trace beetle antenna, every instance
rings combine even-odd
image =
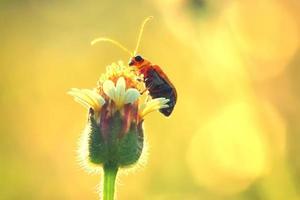
[[[114,40],[109,38],[101,37],[102,38],[97,38],[92,41],[91,44],[92,45],[93,45],[99,42],[108,42],[113,44],[117,46],[126,52],[130,54],[130,56],[131,56],[135,55],[124,46],[120,43]]]
[[[135,56],[138,50],[141,39],[143,32],[145,24],[152,19],[153,19],[153,16],[150,16],[146,18],[143,22],[141,26],[137,41],[136,47],[133,53]]]

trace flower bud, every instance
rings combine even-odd
[[[131,68],[125,66],[121,63],[113,64],[107,68],[107,72],[101,76],[98,82],[98,88],[93,90],[83,89],[73,89],[68,93],[78,102],[89,109],[88,122],[81,141],[79,150],[80,160],[84,166],[93,169],[92,167],[98,171],[99,166],[127,167],[137,162],[141,156],[143,150],[144,142],[143,122],[146,115],[151,112],[167,107],[168,99],[162,98],[149,99],[145,102],[141,104],[142,96],[141,91],[145,90],[145,86],[143,81],[143,77]]]
[[[103,120],[98,124],[93,111],[90,109],[88,124],[90,128],[89,134],[89,155],[89,161],[95,164],[111,164],[117,166],[123,167],[134,164],[140,157],[143,149],[143,145],[144,139],[143,134],[142,121],[138,123],[135,121],[129,121],[130,115],[127,116],[122,113],[119,110],[112,114],[105,108],[105,104],[101,111],[101,116]],[[127,108],[130,109],[135,109],[133,108]]]

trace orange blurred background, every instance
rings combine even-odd
[[[103,43],[92,47],[89,42],[96,37],[103,36],[114,38],[130,48],[134,48],[140,24],[145,17],[153,14],[154,20],[146,26],[140,49],[141,54],[162,67],[177,88],[178,100],[174,113],[169,119],[156,112],[146,117],[145,124],[147,141],[149,146],[147,164],[129,175],[120,175],[117,186],[117,199],[174,200],[295,200],[300,199],[300,161],[299,157],[300,149],[300,68],[300,3],[296,0],[245,0],[241,1],[221,0],[110,1],[106,0],[69,1],[1,0],[0,5],[0,89],[0,106],[2,113],[0,117],[0,199],[98,199],[97,189],[101,177],[85,173],[76,161],[77,143],[86,121],[86,110],[75,103],[66,93],[71,87],[94,88],[98,78],[108,65],[119,60],[129,61],[128,55],[111,45]]]

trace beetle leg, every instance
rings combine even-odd
[[[146,91],[150,91],[149,90],[152,86],[154,84],[150,83],[149,86],[144,89],[140,94],[143,95]]]
[[[140,82],[144,81],[140,78],[135,79]]]
[[[142,92],[139,93],[142,95],[146,92],[150,90],[148,89],[151,87],[149,87],[145,88]]]

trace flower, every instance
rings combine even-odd
[[[79,103],[88,109],[91,108],[94,110],[99,111],[102,106],[105,102],[104,98],[95,91],[96,90],[82,89],[73,88],[67,93],[73,96],[75,101]]]
[[[105,81],[103,85],[103,89],[105,94],[116,104],[117,108],[121,108],[126,104],[132,103],[136,101],[140,96],[140,92],[136,89],[132,88],[125,90],[126,86],[125,80],[124,77],[121,77],[117,80],[116,87],[113,81],[109,80]]]
[[[142,153],[144,141],[143,125],[144,117],[148,114],[159,109],[168,107],[168,99],[162,98],[149,99],[148,96],[144,102],[143,100],[145,96],[143,92],[146,89],[143,81],[143,76],[138,73],[131,67],[124,66],[123,62],[122,62],[108,66],[105,74],[102,74],[98,82],[97,88],[93,89],[79,89],[73,88],[67,93],[73,96],[75,101],[79,103],[89,110],[88,122],[81,141],[79,150],[80,156],[80,160],[84,166],[98,171],[99,167],[110,167],[117,168],[130,166],[138,161]]]

